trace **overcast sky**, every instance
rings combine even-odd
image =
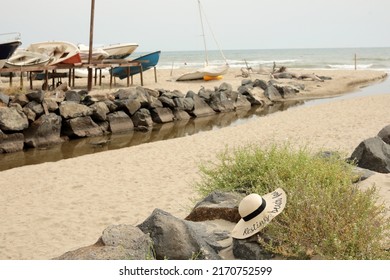
[[[222,49],[254,49],[299,48],[364,47],[390,47],[390,0],[233,0],[201,0],[202,4],[211,27]],[[95,0],[95,15],[94,44],[101,44],[134,42],[139,44],[138,51],[202,50],[203,46],[201,27],[198,9],[197,0]],[[60,40],[88,44],[91,0],[38,0],[34,1],[20,0],[0,0],[3,8],[0,19],[1,33],[17,31],[22,35],[23,47],[27,47],[30,43],[42,41]],[[211,35],[207,33],[209,49],[218,49],[211,39]]]

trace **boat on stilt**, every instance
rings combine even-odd
[[[43,66],[47,65],[50,61],[51,57],[45,54],[29,51],[21,49],[17,49],[14,53],[7,61],[5,65],[6,67],[10,68],[14,67],[35,66]]]
[[[107,59],[124,59],[129,56],[137,49],[138,45],[137,43],[120,43],[118,44],[112,44],[105,46],[102,47],[103,50],[108,53],[108,55]]]
[[[51,59],[48,65],[65,64],[79,64],[82,62],[81,59],[79,48],[75,45],[71,43],[63,41],[49,41],[36,43],[31,44],[26,50],[43,54],[45,54],[51,57]]]
[[[22,43],[20,39],[20,33],[3,33],[5,34],[0,34],[0,69],[3,68],[7,61],[13,54],[16,50]]]

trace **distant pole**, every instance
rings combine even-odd
[[[354,62],[355,70],[357,70],[357,55],[355,52],[354,58]]]
[[[94,16],[95,4],[95,0],[91,0],[91,8],[90,27],[90,33],[89,44],[89,48],[88,65],[89,63],[88,70],[88,91],[91,91],[92,87],[92,73],[93,75],[92,69],[90,65],[92,60],[93,39],[94,27]]]

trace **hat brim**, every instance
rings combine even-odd
[[[270,193],[263,195],[262,197],[266,202],[266,206],[264,210],[260,214],[248,221],[241,219],[234,228],[231,235],[233,238],[240,239],[244,239],[249,237],[257,233],[261,230],[274,218],[282,212],[285,207],[287,201],[287,197],[283,189],[279,188],[274,191]]]

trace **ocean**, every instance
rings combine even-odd
[[[323,69],[355,69],[355,54],[356,56],[356,69],[363,69],[382,70],[390,73],[390,47],[382,48],[337,48],[295,49],[274,49],[240,50],[227,50],[222,52],[231,68],[252,67],[253,71],[261,68],[271,68],[275,62],[277,67],[284,66],[288,68]],[[176,69],[185,67],[192,68],[204,67],[205,57],[205,51],[162,51],[157,68],[162,69]],[[207,51],[208,57],[209,65],[217,65],[225,62],[223,57],[219,50]]]

